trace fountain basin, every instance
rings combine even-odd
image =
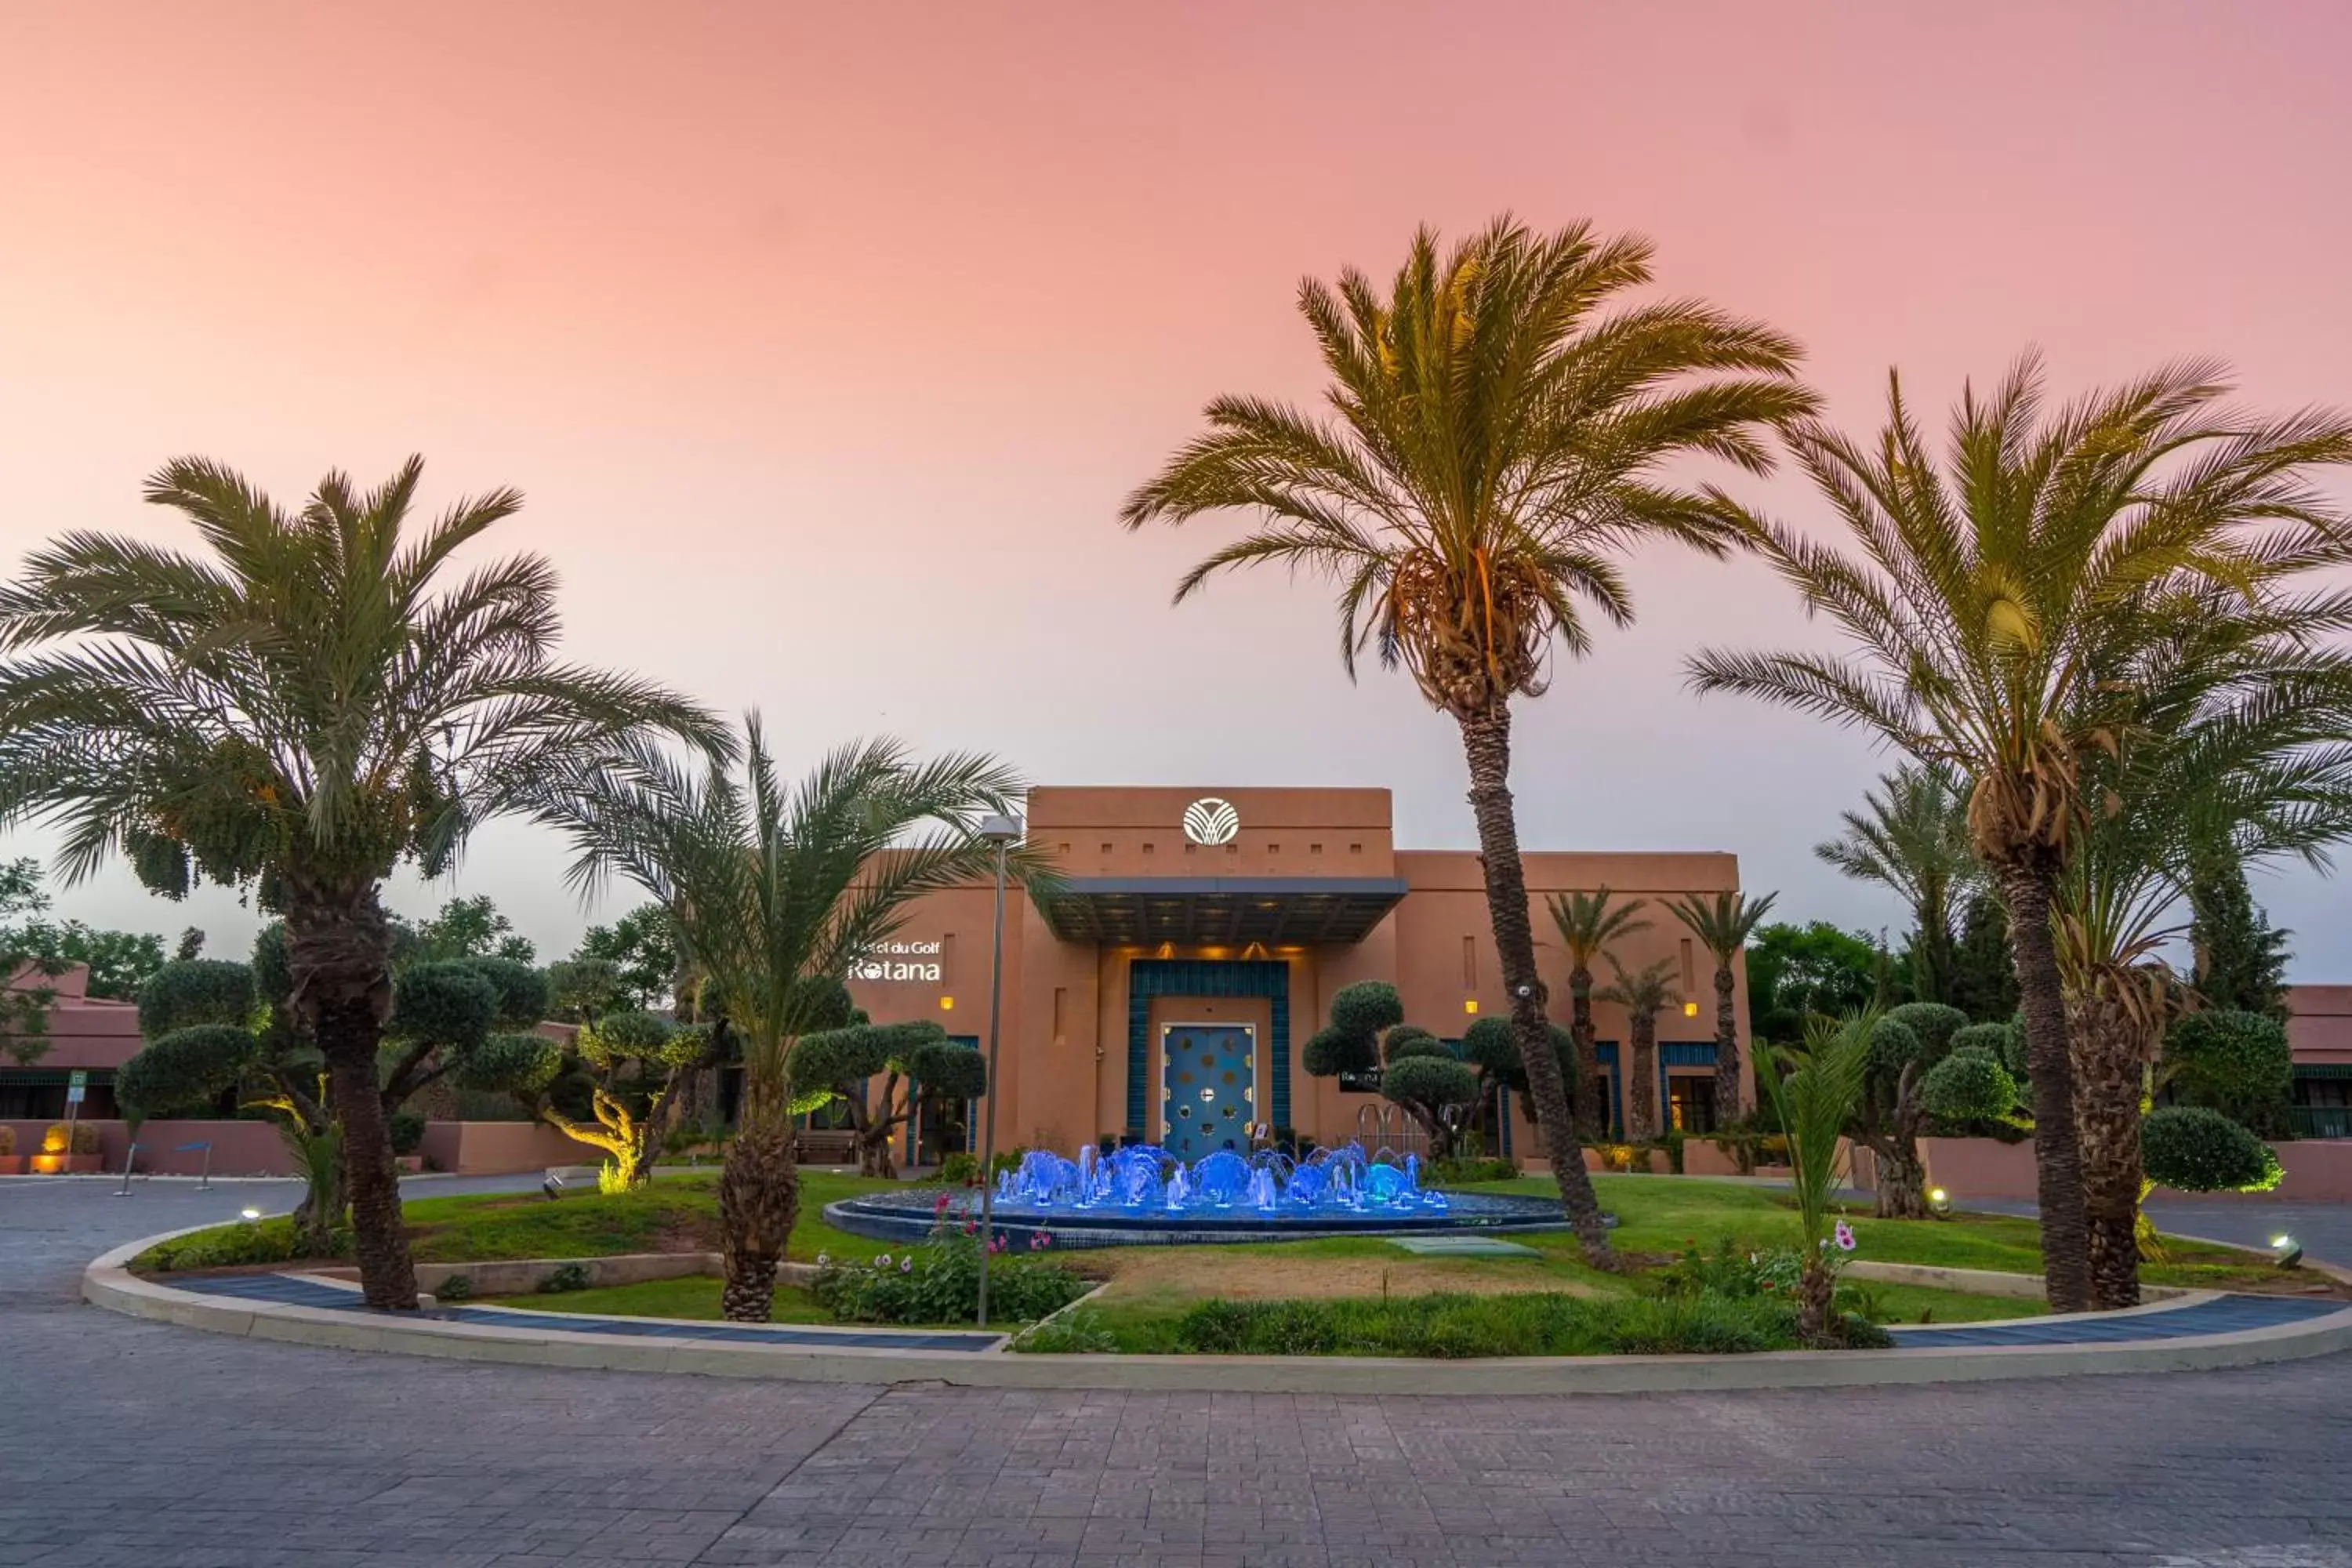
[[[1567,1226],[1555,1201],[1528,1196],[1447,1193],[1421,1187],[1417,1158],[1369,1153],[1353,1143],[1297,1161],[1272,1150],[1215,1152],[1191,1164],[1154,1147],[1126,1147],[1106,1154],[1087,1145],[1074,1161],[1040,1150],[1000,1174],[990,1205],[993,1226],[1020,1247],[1042,1232],[1060,1247],[1265,1241],[1339,1236],[1423,1236],[1481,1231],[1559,1229]],[[919,1240],[942,1223],[957,1227],[972,1223],[982,1208],[979,1190],[932,1187],[866,1194],[827,1205],[827,1222],[852,1234],[900,1242]]]
[[[1244,1206],[1172,1213],[1160,1209],[1038,1207],[999,1201],[992,1205],[992,1226],[1020,1253],[1034,1234],[1044,1232],[1055,1248],[1152,1244],[1207,1244],[1290,1240],[1342,1236],[1417,1236],[1474,1232],[1539,1231],[1569,1228],[1556,1200],[1488,1194],[1448,1194],[1444,1211],[1262,1210]],[[923,1239],[935,1226],[939,1196],[948,1194],[950,1222],[960,1225],[980,1214],[978,1189],[912,1187],[836,1201],[824,1208],[826,1222],[847,1233],[901,1244]]]

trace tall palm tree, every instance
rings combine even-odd
[[[2131,699],[2103,678],[2184,613],[2177,587],[2240,582],[2259,566],[2321,564],[2333,557],[2342,523],[2306,482],[2312,467],[2352,460],[2352,426],[2335,414],[2305,413],[2262,422],[2221,409],[2221,371],[2210,363],[2178,365],[2043,417],[2040,363],[2028,354],[1988,400],[1963,395],[1941,472],[1894,383],[1887,429],[1866,447],[1811,419],[1792,426],[1788,440],[1855,547],[1850,554],[1723,500],[1722,516],[1852,644],[1851,652],[1703,653],[1691,666],[1699,690],[1746,692],[1877,732],[1918,761],[1969,779],[1970,839],[2009,909],[2028,1041],[2045,1276],[2053,1308],[2078,1310],[2091,1302],[2087,1233],[2063,984],[2052,923],[2053,903],[2093,815],[2082,781],[2089,756],[2115,745]]]
[[[1584,224],[1540,236],[1505,217],[1446,252],[1424,227],[1385,293],[1352,268],[1333,288],[1309,278],[1298,298],[1330,378],[1328,419],[1262,397],[1222,396],[1207,405],[1208,428],[1127,500],[1121,520],[1130,528],[1234,509],[1257,514],[1258,528],[1213,552],[1180,582],[1180,603],[1221,571],[1267,563],[1314,569],[1338,584],[1341,659],[1351,676],[1363,649],[1409,672],[1430,704],[1454,720],[1463,738],[1493,928],[1514,1029],[1564,1205],[1593,1260],[1612,1257],[1575,1137],[1549,1029],[1508,781],[1512,699],[1545,689],[1558,648],[1578,658],[1591,647],[1591,616],[1623,626],[1633,612],[1620,561],[1632,545],[1664,538],[1720,554],[1727,533],[1708,494],[1675,484],[1666,472],[1693,453],[1715,456],[1759,474],[1770,467],[1762,427],[1810,411],[1815,400],[1793,380],[1797,344],[1772,330],[1684,300],[1603,310],[1652,276],[1647,240],[1597,236]]]
[[[1716,1000],[1716,1052],[1715,1095],[1718,1117],[1727,1122],[1740,1115],[1743,1095],[1738,1047],[1734,965],[1777,899],[1777,892],[1751,900],[1738,891],[1718,891],[1711,899],[1690,893],[1668,905],[1670,910],[1715,959],[1713,985]]]
[[[2182,930],[2175,919],[2202,853],[2219,843],[2247,864],[2292,856],[2324,869],[2327,849],[2352,830],[2352,657],[2313,646],[2315,636],[2352,625],[2352,591],[2289,598],[2243,587],[2200,594],[2200,612],[2182,621],[2178,642],[2153,649],[2113,678],[2136,692],[2136,714],[2116,752],[2093,758],[2086,782],[2114,798],[2116,810],[2097,815],[2057,897],[2058,952],[2070,1015],[2095,1298],[2104,1309],[2137,1304],[2139,1205],[2146,1193],[2137,1138],[2143,1103],[2167,1025],[2192,997],[2158,954]]]
[[[1580,1079],[1575,1099],[1580,1133],[1586,1141],[1597,1141],[1605,1131],[1607,1116],[1600,1093],[1592,1009],[1594,981],[1591,964],[1615,941],[1649,929],[1651,922],[1639,917],[1646,903],[1638,898],[1621,904],[1612,903],[1611,890],[1605,886],[1591,893],[1574,891],[1554,895],[1547,905],[1570,963],[1571,1033]]]
[[[958,754],[919,763],[892,740],[862,742],[830,752],[809,775],[789,789],[778,773],[757,714],[746,718],[742,764],[680,763],[656,745],[637,742],[589,756],[541,798],[540,817],[565,833],[575,853],[570,879],[590,897],[617,876],[641,888],[671,915],[682,961],[695,974],[698,1010],[719,1016],[740,1051],[744,1080],[737,1131],[729,1146],[719,1184],[727,1318],[764,1322],[771,1313],[776,1270],[799,1209],[789,1056],[799,1036],[844,1022],[841,981],[856,959],[901,929],[918,896],[989,876],[996,851],[975,832],[982,814],[1005,810],[1022,785],[1014,774],[986,756]],[[1014,866],[1034,877],[1037,862],[1024,851]]]
[[[413,457],[382,487],[362,492],[336,472],[290,513],[226,467],[194,458],[170,462],[149,480],[145,498],[190,520],[208,551],[190,555],[130,538],[78,531],[30,557],[24,577],[0,592],[0,823],[45,819],[63,826],[62,868],[79,879],[120,851],[152,889],[176,899],[201,879],[254,890],[262,907],[284,915],[294,1006],[326,1061],[348,1169],[352,1221],[365,1300],[377,1309],[414,1310],[416,1295],[377,1079],[378,1048],[391,1001],[391,930],[379,896],[383,879],[404,860],[436,875],[479,820],[511,809],[546,768],[582,751],[656,729],[723,750],[726,734],[705,711],[656,685],[556,662],[555,572],[542,557],[515,556],[454,575],[453,556],[522,504],[512,489],[459,502],[428,526],[410,522],[423,465]]]
[[[1850,878],[1880,884],[1902,897],[1914,920],[1912,990],[1916,1000],[1945,1003],[1957,963],[1954,910],[1983,879],[1969,834],[1966,797],[1944,767],[1907,764],[1880,778],[1878,789],[1865,793],[1864,812],[1843,812],[1840,837],[1814,846],[1815,856]]]
[[[1658,1079],[1655,1048],[1657,1014],[1680,1005],[1682,998],[1670,978],[1675,966],[1673,960],[1661,960],[1631,973],[1611,954],[1609,959],[1615,979],[1599,993],[1601,999],[1619,1005],[1629,1016],[1629,1058],[1621,1064],[1626,1082],[1627,1137],[1638,1142],[1659,1134]]]

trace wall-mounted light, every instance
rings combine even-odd
[[[955,1005],[954,999],[951,995],[942,995],[939,1000],[940,1008],[944,1011],[951,1011]]]
[[[1479,1010],[1479,1005],[1475,998],[1465,1000],[1464,1010],[1466,1015],[1476,1015]]]
[[[1697,1017],[1699,1011],[1699,1005],[1695,1001],[1686,1001],[1683,1005],[1683,1013],[1685,1017]]]

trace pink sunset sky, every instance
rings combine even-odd
[[[1889,365],[1933,408],[2037,342],[2068,392],[2192,353],[2226,354],[2257,405],[2350,401],[2350,10],[2340,5],[12,5],[0,21],[0,565],[73,526],[187,538],[137,500],[141,478],[175,453],[215,455],[291,498],[333,466],[371,479],[418,450],[436,500],[511,482],[530,499],[503,540],[559,564],[572,655],[656,674],[727,710],[759,705],[794,766],[862,732],[995,750],[1040,782],[1389,785],[1404,843],[1470,843],[1457,736],[1400,679],[1340,675],[1326,589],[1268,574],[1169,608],[1174,577],[1231,529],[1121,533],[1115,508],[1223,390],[1311,398],[1318,369],[1291,301],[1300,275],[1391,268],[1418,222],[1457,233],[1506,208],[1546,227],[1581,217],[1655,238],[1662,286],[1770,320],[1808,344],[1810,374],[1849,424],[1873,420]],[[1780,643],[1808,635],[1790,598],[1758,568],[1657,552],[1635,565],[1641,618],[1523,714],[1516,783],[1529,846],[1730,848],[1789,917],[1900,931],[1893,900],[1838,879],[1809,852],[1884,764],[1862,741],[1794,716],[1683,691],[1680,658],[1700,643]],[[395,906],[419,915],[453,892],[490,892],[555,957],[591,917],[562,886],[555,842],[511,826],[484,835],[453,885],[396,887]],[[216,889],[173,910],[115,870],[60,896],[63,912],[142,930],[207,925],[217,952],[243,947],[255,918]],[[2257,889],[2294,938],[2297,979],[2352,981],[2345,889],[2297,869]],[[1801,520],[1821,511],[1787,479],[1746,488]],[[0,854],[47,852],[43,836],[15,834]]]

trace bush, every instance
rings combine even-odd
[[[588,1289],[591,1284],[591,1274],[585,1263],[574,1261],[563,1263],[552,1269],[540,1281],[537,1289],[540,1293],[563,1293]]]
[[[98,1129],[91,1122],[53,1123],[44,1132],[40,1152],[46,1154],[89,1155],[100,1152],[100,1143]]]
[[[396,1156],[406,1156],[415,1153],[421,1145],[426,1125],[425,1116],[416,1112],[404,1110],[393,1112],[388,1124],[392,1150]]]
[[[1905,1065],[1922,1058],[1927,1047],[1920,1036],[1903,1021],[1890,1014],[1878,1020],[1870,1036],[1870,1072],[1893,1082]]]
[[[1043,1324],[1016,1338],[1009,1348],[1028,1353],[1108,1353],[1118,1349],[1116,1338],[1102,1325],[1099,1316],[1087,1308],[1079,1308]]]
[[[1444,1186],[1507,1181],[1516,1178],[1518,1173],[1515,1162],[1506,1159],[1464,1157],[1436,1161],[1428,1167],[1424,1176],[1429,1184]]]
[[[205,1109],[237,1085],[259,1055],[256,1037],[243,1026],[211,1022],[179,1028],[152,1040],[124,1064],[116,1076],[115,1093],[120,1104],[149,1117]]]
[[[971,1152],[956,1152],[946,1155],[940,1165],[939,1180],[950,1186],[969,1187],[978,1184],[979,1166],[977,1157]]]
[[[1979,1050],[1991,1054],[2014,1081],[2021,1086],[2024,1080],[2024,1044],[2022,1031],[2012,1023],[1980,1023],[1969,1025],[1954,1033],[1950,1042],[1951,1051]]]
[[[293,1261],[311,1257],[291,1216],[278,1217],[218,1226],[159,1243],[133,1259],[132,1268],[157,1273]],[[351,1255],[352,1240],[349,1230],[334,1231],[330,1256],[341,1258]]]
[[[1918,1059],[1927,1064],[1939,1060],[1954,1046],[1958,1033],[1970,1026],[1968,1016],[1958,1008],[1934,1002],[1915,1002],[1893,1007],[1886,1016],[1905,1026],[1918,1041]]]
[[[2212,1011],[2187,1015],[2173,1025],[2163,1045],[2175,1103],[2212,1110],[2260,1134],[2279,1135],[2286,1131],[2292,1080],[2292,1053],[2284,1026],[2272,1017],[2249,1012]]]
[[[151,1041],[192,1026],[209,1025],[242,1027],[250,1024],[255,1008],[254,973],[248,965],[222,960],[187,960],[166,963],[142,984],[137,999],[140,1033]]]
[[[837,1321],[900,1324],[971,1323],[977,1317],[980,1247],[975,1235],[948,1224],[943,1216],[929,1240],[901,1251],[884,1251],[864,1263],[823,1258],[811,1291]],[[989,1282],[992,1316],[1008,1321],[1041,1319],[1085,1294],[1091,1283],[1064,1268],[1035,1258],[1036,1247],[1018,1256],[1001,1235],[996,1240],[1000,1255],[991,1263]]]
[[[1404,1014],[1396,986],[1384,982],[1362,981],[1342,987],[1333,995],[1329,1015],[1331,1027],[1344,1034],[1371,1037],[1403,1023]]]
[[[1017,1171],[1022,1162],[1030,1151],[1025,1145],[1008,1151],[1001,1150],[995,1152],[990,1161],[989,1180],[992,1183],[998,1175],[1007,1171]]]
[[[474,1293],[473,1283],[468,1274],[459,1272],[448,1275],[432,1293],[437,1300],[444,1302],[457,1302],[470,1299]]]
[[[2274,1153],[2247,1128],[2210,1108],[2175,1106],[2153,1110],[2141,1123],[2141,1148],[2145,1175],[2150,1180],[2182,1192],[2269,1190],[2277,1184],[2281,1173]]]
[[[2018,1087],[2000,1061],[1990,1051],[1970,1047],[1956,1049],[1925,1075],[1918,1086],[1921,1105],[1929,1115],[1944,1122],[1995,1121],[2014,1112],[2018,1099]]]
[[[1534,1355],[1742,1353],[1797,1348],[1794,1305],[1759,1298],[1739,1299],[1705,1292],[1687,1297],[1609,1295],[1584,1300],[1551,1291],[1475,1296],[1444,1294],[1380,1299],[1202,1302],[1185,1314],[1175,1328],[1178,1348],[1193,1353],[1326,1355],[1339,1353],[1449,1359]]]

